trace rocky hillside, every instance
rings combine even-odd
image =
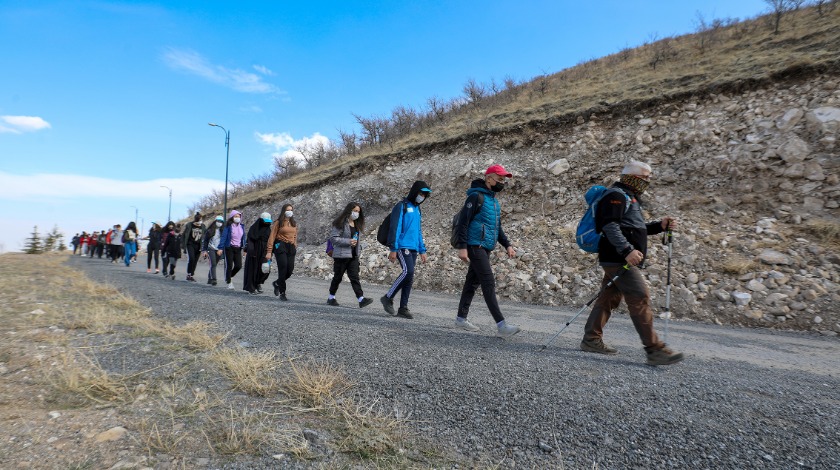
[[[424,149],[417,149],[346,169],[324,185],[307,187],[241,208],[248,220],[265,210],[276,214],[284,201],[294,203],[304,245],[299,252],[297,274],[330,278],[332,261],[322,252],[328,223],[349,200],[361,203],[368,219],[368,248],[363,257],[363,279],[383,284],[393,279],[396,269],[387,262],[385,249],[375,241],[375,230],[386,213],[417,178],[429,182],[435,193],[422,207],[430,262],[418,268],[415,286],[426,290],[460,291],[466,269],[448,245],[450,219],[463,201],[465,188],[491,163],[500,163],[514,173],[513,183],[503,194],[504,227],[517,250],[517,259],[495,259],[499,297],[538,304],[579,306],[595,293],[601,274],[594,257],[577,249],[572,232],[585,206],[582,195],[590,185],[612,182],[626,161],[640,159],[654,166],[654,179],[645,202],[651,218],[674,214],[681,220],[681,230],[674,236],[671,309],[675,318],[719,323],[813,330],[832,336],[840,332],[840,223],[837,216],[840,203],[838,132],[840,128],[840,82],[835,72],[774,83],[749,90],[712,93],[697,98],[656,104],[635,115],[589,114],[571,122],[543,122]],[[664,303],[667,255],[658,237],[654,237],[646,270],[655,304],[661,310]]]

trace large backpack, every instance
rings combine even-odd
[[[453,248],[457,248],[458,240],[458,221],[460,218],[462,213],[466,208],[466,203],[462,207],[453,217],[451,228],[450,244]],[[477,195],[477,206],[476,213],[481,210],[481,208],[484,202],[484,194],[479,192]]]
[[[386,216],[383,221],[378,228],[376,238],[379,243],[387,247],[388,245],[388,237],[390,229],[391,217],[391,211]],[[407,209],[405,200],[400,203],[402,206],[402,216],[406,213]]]
[[[584,214],[578,224],[576,232],[576,242],[581,249],[589,253],[597,253],[601,235],[601,233],[596,231],[595,219],[597,206],[601,199],[609,193],[617,191],[621,193],[625,196],[626,200],[625,212],[629,209],[630,203],[630,197],[620,189],[616,188],[609,188],[599,185],[595,185],[588,189],[584,196],[588,206],[587,210]]]

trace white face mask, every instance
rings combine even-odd
[[[418,204],[422,203],[425,199],[425,197],[421,195],[417,195],[415,199],[415,202]]]
[[[218,221],[215,223],[216,227],[222,227],[223,223],[224,222]]]
[[[359,212],[357,212],[353,211],[352,213],[351,211],[350,218],[353,220],[357,220],[359,217]]]
[[[285,212],[285,217],[288,218],[292,218],[293,216],[293,211],[290,210]]]
[[[234,223],[240,223],[241,219],[240,217],[234,217],[233,219]]]

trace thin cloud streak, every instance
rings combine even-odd
[[[223,66],[211,64],[206,58],[194,51],[169,48],[163,54],[163,61],[172,69],[198,76],[209,81],[241,92],[262,94],[275,93],[281,93],[274,85],[264,82],[262,76],[239,69],[230,69]],[[263,67],[267,72],[271,71]]]
[[[0,133],[8,133],[21,134],[25,132],[33,132],[45,129],[51,128],[51,125],[41,117],[33,116],[17,116],[5,115],[0,117]]]

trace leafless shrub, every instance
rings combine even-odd
[[[475,107],[479,107],[484,98],[487,96],[487,90],[484,85],[477,82],[471,78],[467,82],[462,89],[464,96],[468,103]]]

